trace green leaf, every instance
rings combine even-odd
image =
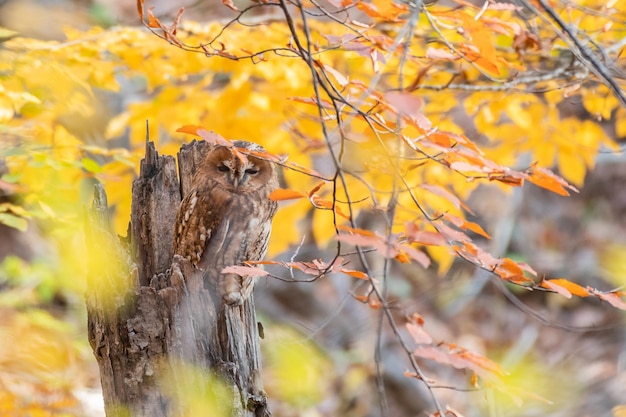
[[[102,167],[94,160],[86,157],[82,159],[81,163],[84,169],[92,173],[98,173],[102,171]]]
[[[19,230],[23,232],[27,230],[27,221],[20,217],[14,215],[10,213],[0,213],[0,223],[1,223]]]
[[[9,173],[2,175],[0,178],[1,179],[7,183],[16,184],[19,182],[23,175],[22,173]]]
[[[15,36],[18,35],[18,32],[8,29],[4,27],[0,27],[0,42],[3,41],[10,39]]]

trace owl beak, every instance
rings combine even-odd
[[[233,178],[233,185],[235,189],[237,189],[245,183],[247,179],[247,175],[244,172],[239,175],[234,175]]]

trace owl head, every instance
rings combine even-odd
[[[277,178],[274,165],[267,161],[251,156],[244,155],[233,148],[224,146],[215,146],[207,155],[206,159],[201,168],[203,178],[209,178],[214,181],[223,189],[232,193],[242,194],[254,192],[263,188],[277,188]],[[264,148],[255,143],[243,141],[233,141],[235,148],[242,148],[257,152],[265,152]]]

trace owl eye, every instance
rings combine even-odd
[[[218,171],[223,172],[228,172],[230,170],[227,166],[223,165],[221,165],[218,167]]]
[[[259,171],[258,169],[254,168],[250,168],[245,170],[245,173],[249,175],[254,175],[258,173]]]

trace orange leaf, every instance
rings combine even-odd
[[[377,235],[373,232],[365,229],[356,228],[352,228],[348,226],[339,225],[338,228],[339,230],[348,232],[351,234],[356,234],[366,236],[375,236]]]
[[[223,5],[224,5],[234,11],[238,12],[239,10],[235,5],[232,0],[222,0]]]
[[[357,4],[357,8],[372,18],[378,18],[389,21],[394,22],[400,21],[399,16],[405,13],[408,9],[406,5],[401,5],[389,0],[375,0],[371,3],[365,3],[360,0]]]
[[[169,32],[173,35],[177,34],[177,29],[184,11],[184,7],[180,7],[169,30]]]
[[[346,269],[347,268],[343,268],[339,270],[341,272],[356,278],[358,279],[367,280],[369,281],[369,276],[365,273],[361,271]]]
[[[401,263],[410,263],[410,259],[408,255],[402,251],[395,256],[395,259]]]
[[[308,197],[311,197],[325,185],[327,183],[322,181],[322,182],[319,183],[308,192]]]
[[[220,135],[212,131],[209,131],[203,128],[197,130],[197,134],[203,139],[210,144],[215,145],[225,146],[226,147],[233,148],[234,146],[232,142],[224,138]]]
[[[279,201],[295,199],[304,198],[308,196],[301,192],[289,189],[278,188],[270,193],[269,198],[270,200]]]
[[[310,198],[310,200],[314,207],[318,208],[331,209],[333,208],[333,204],[332,201],[323,198],[318,196],[314,196]]]
[[[199,129],[209,130],[201,126],[195,125],[184,125],[175,130],[177,131],[175,132],[190,134],[194,135],[199,136],[198,131]]]
[[[411,317],[409,318],[409,322],[406,323],[406,327],[409,333],[415,342],[419,344],[431,344],[433,340],[431,336],[423,329],[424,321],[420,315],[416,313]]]
[[[499,174],[489,174],[489,180],[492,181],[498,181],[511,186],[518,187],[522,186],[524,182],[524,179],[516,176]]]
[[[468,368],[480,375],[485,375],[485,372],[500,376],[504,376],[504,372],[498,364],[483,356],[474,353],[469,351],[464,351],[456,355],[463,360],[463,365]]]
[[[563,179],[547,169],[535,165],[534,165],[528,170],[529,176],[528,180],[536,185],[554,192],[560,195],[569,196],[569,193],[566,188],[578,193],[578,191],[575,187],[569,184]]]
[[[137,11],[141,21],[143,22],[144,16],[144,0],[137,0]]]
[[[347,220],[350,220],[350,217],[344,213],[339,205],[335,205],[335,210],[336,214],[337,214]]]
[[[542,287],[550,289],[566,297],[570,299],[572,294],[582,297],[586,297],[590,295],[589,291],[577,284],[562,278],[558,278],[556,279],[544,280],[541,284]]]
[[[484,53],[488,51],[483,50],[477,46],[466,44],[462,44],[459,49],[467,60],[476,64],[481,67],[485,70],[495,75],[501,75],[501,72],[494,62],[495,56],[491,54],[487,55]],[[489,41],[486,42],[483,45],[490,45]],[[479,40],[476,38],[475,42]]]
[[[519,267],[516,262],[508,258],[504,258],[500,264],[498,265],[498,269],[501,269],[505,271],[511,275],[524,275],[523,269]]]
[[[406,244],[402,244],[398,246],[409,258],[414,260],[419,263],[422,267],[427,268],[429,267],[431,262],[427,255],[422,251],[411,246]]]
[[[155,17],[152,11],[154,7],[151,7],[148,11],[148,21],[147,26],[151,28],[161,28],[165,31],[165,28],[161,23],[158,18]]]
[[[468,229],[488,239],[491,239],[491,236],[486,232],[484,230],[481,226],[473,222],[467,221],[459,217],[452,215],[448,213],[445,213],[444,216],[446,219],[456,226],[464,230]]]

